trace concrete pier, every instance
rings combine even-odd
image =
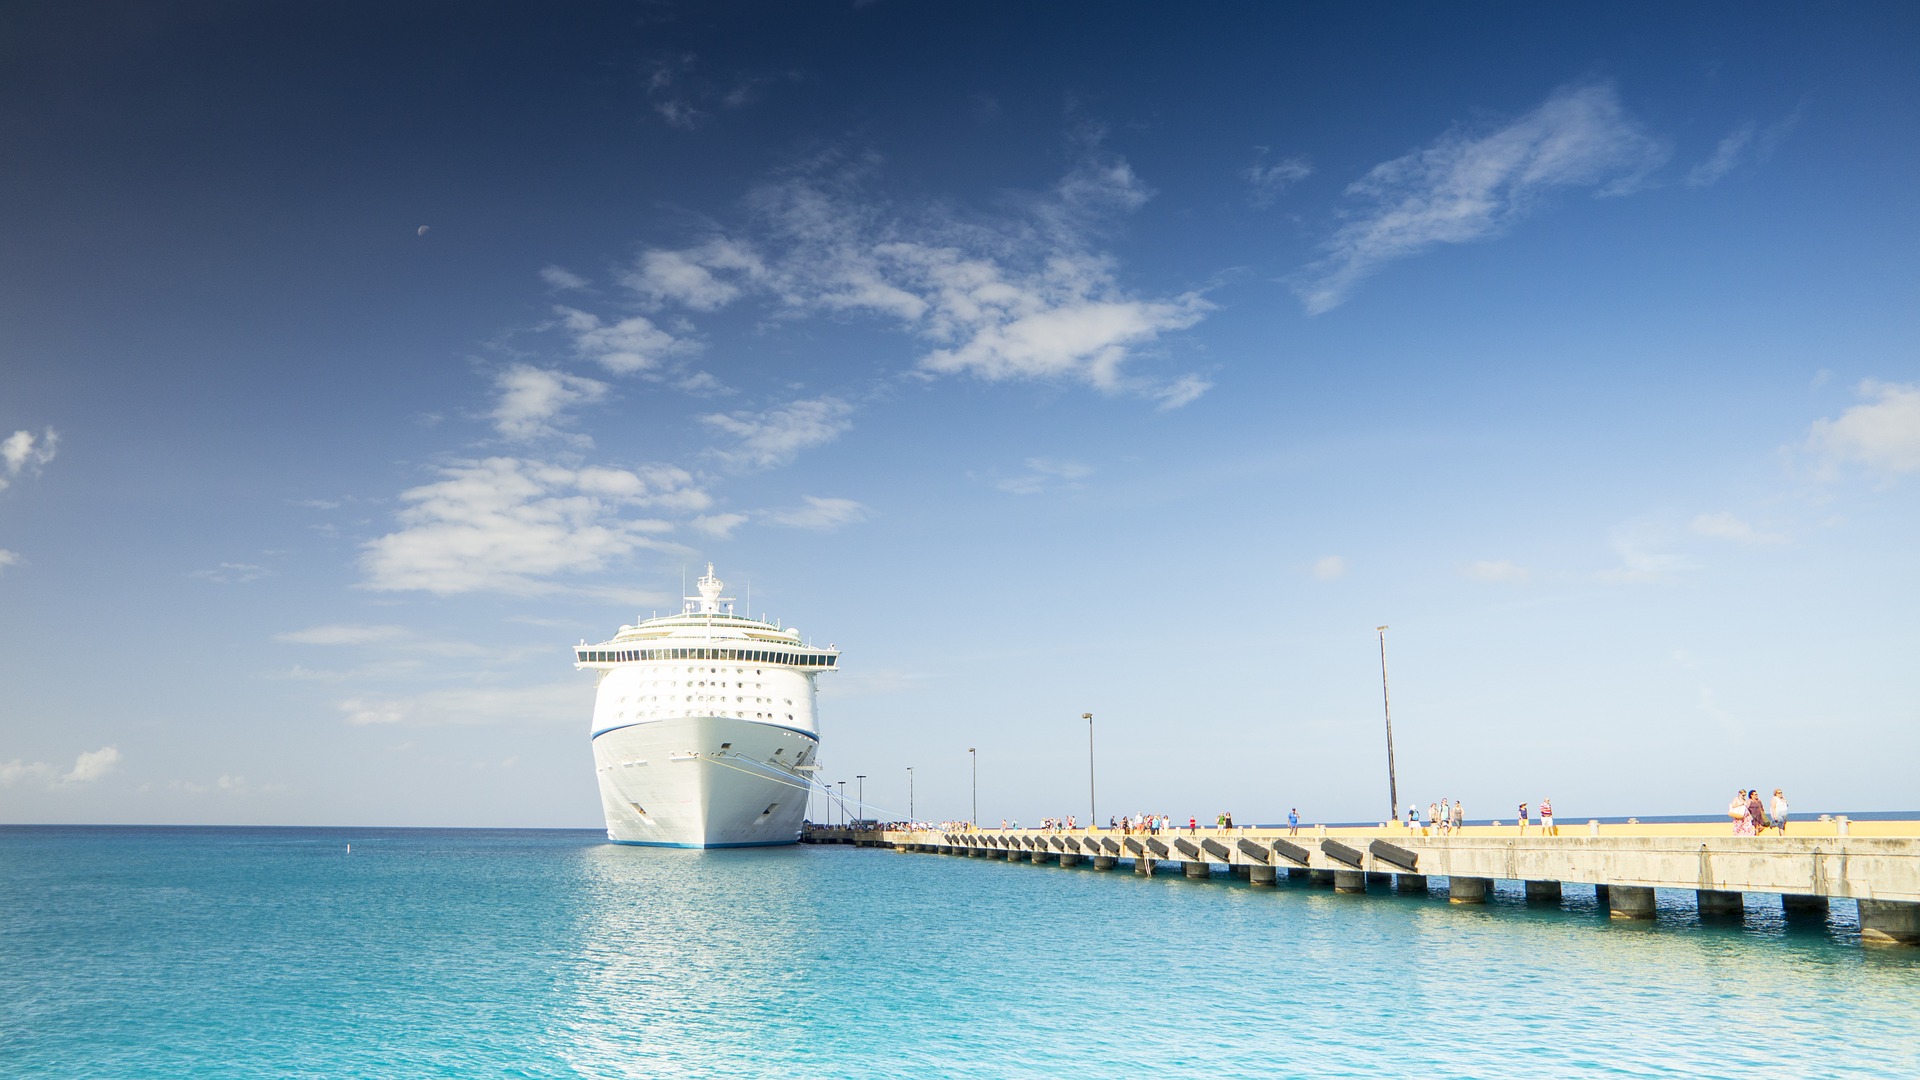
[[[1744,905],[1743,894],[1737,892],[1703,889],[1696,892],[1697,913],[1703,918],[1738,919],[1744,917]]]
[[[1653,888],[1621,885],[1610,885],[1608,908],[1611,918],[1633,920],[1651,920],[1655,913],[1655,896]]]
[[[1809,895],[1788,893],[1781,896],[1783,912],[1789,917],[1800,915],[1811,915],[1825,918],[1829,910],[1829,902],[1826,896]]]
[[[1519,882],[1529,903],[1557,904],[1567,883],[1594,887],[1598,910],[1625,921],[1655,918],[1655,889],[1690,890],[1702,918],[1738,919],[1751,895],[1777,896],[1788,919],[1826,920],[1832,899],[1856,901],[1861,941],[1920,947],[1920,821],[1794,823],[1786,834],[1734,838],[1721,826],[1701,824],[1599,825],[1553,837],[1496,826],[1472,826],[1443,835],[1423,835],[1400,826],[1315,827],[1304,835],[1277,828],[1204,829],[1161,836],[1090,830],[890,830],[808,826],[802,843],[846,845],[1076,867],[1091,859],[1095,870],[1112,870],[1126,858],[1143,877],[1174,868],[1193,881],[1208,880],[1215,865],[1260,887],[1276,884],[1283,868],[1289,884],[1363,894],[1375,886],[1421,895],[1435,876],[1446,879],[1449,901],[1485,904],[1495,879]],[[1836,926],[1849,923],[1856,909],[1851,903],[1836,914]]]
[[[1861,936],[1863,944],[1880,945],[1898,944],[1905,945],[1920,945],[1920,903],[1861,899],[1858,903]]]
[[[1448,901],[1454,904],[1484,904],[1492,887],[1492,880],[1487,878],[1466,876],[1453,876],[1449,878]]]

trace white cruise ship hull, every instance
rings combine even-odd
[[[809,779],[792,764],[809,757],[818,739],[810,733],[773,724],[732,717],[696,716],[652,720],[600,731],[592,741],[609,839],[626,844],[696,848],[778,845],[796,843],[808,805]]]

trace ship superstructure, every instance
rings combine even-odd
[[[624,626],[608,641],[576,647],[576,667],[594,670],[599,682],[590,734],[609,838],[622,843],[688,847],[771,845],[796,842],[808,802],[819,741],[815,709],[816,675],[837,669],[838,650],[807,645],[797,630],[739,615],[710,564],[681,613]]]

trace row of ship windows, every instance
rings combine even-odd
[[[761,650],[713,648],[673,648],[668,649],[610,650],[579,649],[577,653],[580,663],[598,663],[666,660],[729,660],[746,662],[819,667],[836,667],[836,654],[790,654]]]

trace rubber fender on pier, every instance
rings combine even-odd
[[[1120,844],[1110,837],[1101,839],[1100,846],[1110,853],[1117,855],[1122,851]]]
[[[1218,861],[1225,862],[1229,861],[1231,857],[1230,851],[1222,844],[1212,839],[1204,839],[1201,845],[1202,849],[1208,854],[1214,856]]]
[[[1146,842],[1146,846],[1150,853],[1159,858],[1167,858],[1170,853],[1167,847],[1155,839],[1149,838]]]
[[[1360,851],[1331,839],[1325,839],[1321,845],[1321,850],[1331,859],[1355,868],[1360,868],[1363,863],[1363,856]]]
[[[1260,863],[1265,864],[1270,861],[1267,850],[1261,845],[1247,839],[1243,838],[1238,841],[1237,848],[1249,858],[1255,860]]]
[[[1186,839],[1176,838],[1173,846],[1183,855],[1190,859],[1197,858],[1201,851]]]
[[[1285,840],[1275,839],[1271,844],[1273,851],[1278,855],[1304,867],[1310,865],[1310,852],[1305,848]]]
[[[1368,850],[1377,858],[1410,872],[1417,871],[1417,854],[1383,840],[1376,839],[1370,843]]]
[[[1131,838],[1127,838],[1124,843],[1124,848],[1136,855],[1144,854],[1144,849],[1140,841]]]
[[[1021,837],[1019,841],[1022,846],[1030,850],[1044,845],[1032,837]]]
[[[1067,850],[1067,841],[1060,837],[1055,836],[1049,840],[1049,845],[1057,851],[1063,851]]]
[[[1064,849],[1077,854],[1083,852],[1079,840],[1075,838],[1067,838],[1064,842]]]

